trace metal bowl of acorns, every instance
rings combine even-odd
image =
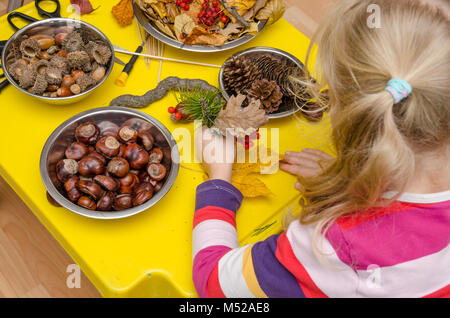
[[[294,79],[299,79],[304,77],[304,64],[292,55],[284,51],[278,49],[267,47],[255,47],[237,53],[228,58],[223,65],[219,74],[219,83],[222,94],[226,100],[235,95],[242,94],[247,96],[247,103],[252,99],[261,100],[261,107],[266,111],[268,118],[279,118],[291,115],[303,109],[310,98]]]
[[[83,21],[64,18],[53,18],[39,21],[30,24],[17,31],[7,42],[1,56],[4,73],[9,82],[20,91],[41,101],[53,104],[67,104],[77,102],[91,93],[102,85],[113,69],[114,49],[108,38],[97,28]]]

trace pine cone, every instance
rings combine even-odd
[[[300,68],[292,63],[287,59],[283,57],[262,54],[257,57],[253,59],[253,63],[258,71],[263,77],[271,81],[275,81],[279,86],[283,95],[293,97],[295,91],[294,87],[296,85],[292,82],[291,77],[298,78],[302,76],[302,72]]]
[[[256,100],[260,100],[263,107],[267,113],[272,113],[278,110],[279,106],[282,102],[283,95],[281,92],[280,88],[275,81],[269,81],[266,79],[261,79],[263,80],[258,80],[253,83],[250,90],[248,92],[247,96]]]
[[[233,57],[226,62],[224,66],[223,76],[224,84],[226,90],[232,93],[238,94],[245,91],[250,88],[253,82],[258,79],[261,78],[261,74],[255,68],[252,60],[243,55],[241,56]]]

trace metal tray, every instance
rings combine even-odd
[[[294,56],[289,53],[279,49],[268,47],[254,47],[236,53],[228,58],[227,61],[233,57],[239,56],[252,53],[268,53],[280,55],[288,59],[299,67],[304,72],[304,64],[298,59]],[[270,119],[287,117],[301,110],[294,103],[290,109],[283,110],[268,114],[267,115]],[[224,85],[223,78],[224,67],[226,62],[224,62],[219,74],[219,86],[223,96],[227,101],[230,97],[226,90]]]
[[[137,4],[133,1],[133,7],[134,13],[138,21],[148,33],[157,39],[166,44],[173,47],[183,50],[195,52],[216,52],[228,50],[238,47],[248,42],[258,35],[262,31],[266,24],[266,22],[258,22],[258,33],[255,35],[245,35],[236,40],[230,41],[221,46],[195,45],[187,45],[182,42],[173,39],[168,36],[159,30],[144,14]]]

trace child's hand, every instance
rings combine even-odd
[[[280,164],[280,169],[298,177],[302,177],[307,178],[316,176],[322,172],[322,168],[324,163],[326,166],[326,162],[334,158],[329,155],[316,149],[305,148],[300,152],[295,152],[289,151],[285,153],[285,155]],[[298,181],[295,186],[299,190],[301,190],[301,186]],[[324,161],[321,168],[320,161]]]
[[[225,137],[218,135],[206,127],[202,127],[202,129],[199,129],[195,143],[196,150],[199,158],[208,172],[210,179],[221,179],[231,183],[232,168],[235,158],[235,141],[234,136],[229,136]]]

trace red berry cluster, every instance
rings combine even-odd
[[[202,5],[202,10],[198,15],[199,21],[198,19],[198,24],[204,24],[208,26],[212,26],[216,24],[219,20],[224,23],[228,23],[228,18],[224,13],[222,9],[220,8],[219,3],[217,0],[209,1],[211,0],[204,0],[203,4]]]
[[[175,107],[170,107],[169,106],[168,111],[171,115],[172,113],[175,120],[180,120],[182,116],[183,115],[179,112],[177,112]]]
[[[188,5],[194,1],[192,0],[177,0],[176,3],[176,5],[182,8],[187,11],[190,9],[190,5]]]

